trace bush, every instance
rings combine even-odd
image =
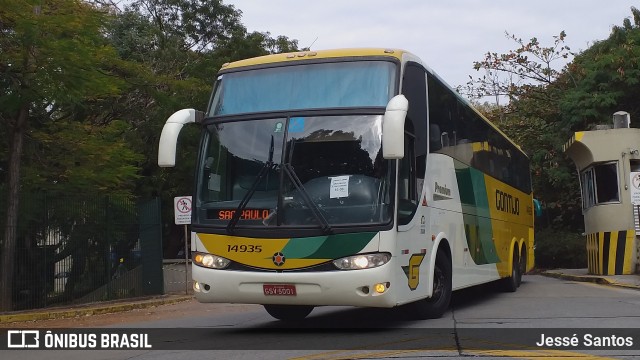
[[[586,240],[585,236],[573,231],[553,228],[544,228],[535,231],[535,257],[536,267],[540,269],[567,268],[571,269],[576,268],[587,268],[586,244]]]

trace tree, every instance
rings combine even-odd
[[[192,191],[194,169],[200,130],[196,127],[186,127],[181,134],[181,145],[176,168],[170,169],[160,169],[157,165],[157,146],[162,127],[170,114],[182,108],[192,107],[204,110],[218,71],[224,63],[271,53],[297,50],[297,42],[284,36],[273,37],[267,32],[249,32],[241,23],[241,12],[232,6],[224,4],[220,1],[164,0],[137,0],[116,13],[107,33],[121,60],[128,64],[119,67],[122,76],[126,78],[127,86],[120,96],[95,105],[93,113],[100,113],[102,119],[120,119],[130,124],[133,130],[126,140],[136,152],[145,154],[144,160],[140,162],[140,178],[137,182],[136,193],[140,195],[159,195],[167,206],[163,209],[164,223],[172,223],[171,208],[173,196],[187,194]]]
[[[114,193],[127,196],[133,192],[143,196],[157,193],[170,196],[172,192],[190,188],[197,142],[198,129],[189,129],[184,134],[191,146],[180,155],[185,160],[176,173],[160,172],[156,165],[157,142],[165,119],[173,112],[184,107],[205,107],[217,71],[223,63],[244,57],[297,49],[297,42],[282,36],[274,38],[267,32],[248,33],[240,21],[240,11],[217,0],[135,0],[122,9],[109,1],[89,0],[0,0],[0,119],[4,126],[0,126],[0,149],[7,149],[8,157],[0,160],[0,182],[7,195],[6,219],[0,220],[4,233],[1,252],[0,309],[11,309],[11,286],[13,274],[19,194],[34,190],[64,193],[85,191]]]
[[[71,194],[108,194],[112,197],[128,198],[135,188],[135,182],[139,179],[137,163],[143,159],[142,155],[135,152],[125,141],[124,135],[132,128],[123,121],[116,120],[104,125],[97,125],[75,121],[58,120],[47,123],[30,132],[30,137],[38,146],[30,151],[29,166],[24,167],[22,181],[30,190],[45,191],[51,196],[67,196]]]
[[[477,71],[484,70],[486,75],[476,78],[469,76],[470,80],[465,86],[459,86],[459,91],[473,98],[494,97],[497,105],[499,105],[501,97],[506,97],[510,102],[525,96],[542,96],[544,100],[552,100],[546,96],[545,87],[555,81],[561,75],[561,70],[557,69],[557,62],[565,62],[574,55],[564,43],[567,34],[562,30],[559,35],[554,36],[553,45],[545,47],[540,44],[539,40],[535,37],[526,42],[512,34],[505,32],[506,37],[512,39],[519,47],[506,53],[500,54],[493,52],[487,52],[483,60],[474,62],[473,68]]]
[[[248,32],[240,22],[241,12],[232,6],[223,4],[220,0],[211,1],[189,0],[137,0],[117,13],[109,27],[108,36],[122,61],[126,61],[130,69],[120,76],[126,77],[128,86],[121,96],[102,104],[94,109],[93,113],[102,113],[104,119],[121,119],[132,125],[136,134],[129,138],[131,146],[139,152],[148,155],[141,165],[142,177],[138,185],[138,192],[143,194],[162,193],[179,188],[183,191],[190,190],[192,183],[192,164],[196,151],[198,131],[187,128],[182,136],[186,145],[179,154],[181,160],[175,170],[161,171],[157,166],[157,144],[164,122],[170,114],[184,107],[205,108],[218,69],[227,62],[274,52],[297,50],[297,42],[281,35],[273,39],[269,33]]]
[[[571,165],[563,155],[561,148],[567,138],[559,135],[558,129],[560,116],[560,99],[570,84],[565,81],[566,67],[561,66],[574,55],[564,43],[566,35],[563,30],[559,35],[553,37],[553,45],[543,46],[535,37],[526,42],[509,33],[505,34],[517,44],[517,48],[502,54],[488,52],[482,61],[474,62],[474,69],[486,71],[486,75],[469,81],[463,90],[470,96],[477,98],[491,96],[495,98],[496,107],[489,107],[492,121],[520,145],[531,159],[532,180],[535,196],[545,202],[547,221],[537,221],[538,226],[550,226],[557,225],[575,229],[582,226],[579,191]],[[499,105],[501,98],[509,101],[504,105]]]
[[[631,7],[632,18],[623,20],[623,25],[614,27],[608,39],[596,42],[588,49],[579,54],[573,54],[564,43],[566,35],[563,31],[555,38],[552,46],[543,47],[535,37],[526,43],[508,34],[519,45],[516,49],[503,54],[487,53],[484,60],[474,63],[475,70],[486,70],[487,76],[471,80],[465,89],[472,96],[498,96],[506,94],[509,100],[498,116],[492,115],[496,124],[519,143],[530,156],[532,162],[533,182],[535,194],[546,203],[546,220],[537,223],[575,231],[580,230],[583,226],[579,188],[574,165],[563,153],[562,147],[574,132],[587,130],[595,124],[610,123],[612,113],[618,110],[624,110],[633,114],[640,111],[637,99],[640,92],[640,46],[640,11]],[[555,64],[564,62],[574,57],[572,61],[562,68]]]
[[[633,114],[640,114],[640,104],[637,99],[640,91],[640,10],[631,7],[632,20],[628,18],[624,20],[622,26],[614,26],[610,35],[607,39],[595,43],[588,49],[576,56],[561,79],[574,85],[569,87],[559,103],[562,115],[561,121],[562,126],[570,132],[585,130],[595,124],[610,124],[612,115],[616,111],[623,110]]]
[[[17,217],[19,210],[19,199],[22,159],[25,137],[35,125],[63,116],[65,108],[88,98],[97,99],[117,92],[120,82],[108,73],[108,65],[115,54],[112,47],[107,44],[103,36],[103,27],[106,15],[96,7],[79,0],[52,0],[45,2],[33,0],[3,0],[0,10],[0,69],[3,95],[0,99],[0,118],[6,127],[7,143],[9,149],[6,180],[7,191],[6,217],[0,265],[0,310],[12,310],[12,289]]]

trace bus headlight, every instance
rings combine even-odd
[[[194,264],[204,267],[216,269],[224,269],[230,264],[230,260],[216,255],[204,253],[194,252],[192,258]]]
[[[375,253],[373,254],[364,254],[346,257],[338,259],[333,261],[333,263],[338,269],[345,270],[355,270],[373,268],[381,266],[387,263],[391,259],[391,255],[388,253]]]

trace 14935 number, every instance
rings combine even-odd
[[[251,244],[247,245],[244,244],[240,245],[227,245],[227,251],[230,252],[262,252],[262,246],[260,245],[253,245]]]

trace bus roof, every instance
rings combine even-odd
[[[226,70],[250,66],[308,60],[315,59],[324,59],[346,57],[358,57],[385,56],[394,58],[401,60],[403,55],[406,51],[398,49],[368,48],[356,48],[352,49],[340,49],[313,51],[301,51],[269,55],[246,59],[224,64],[220,70]]]

